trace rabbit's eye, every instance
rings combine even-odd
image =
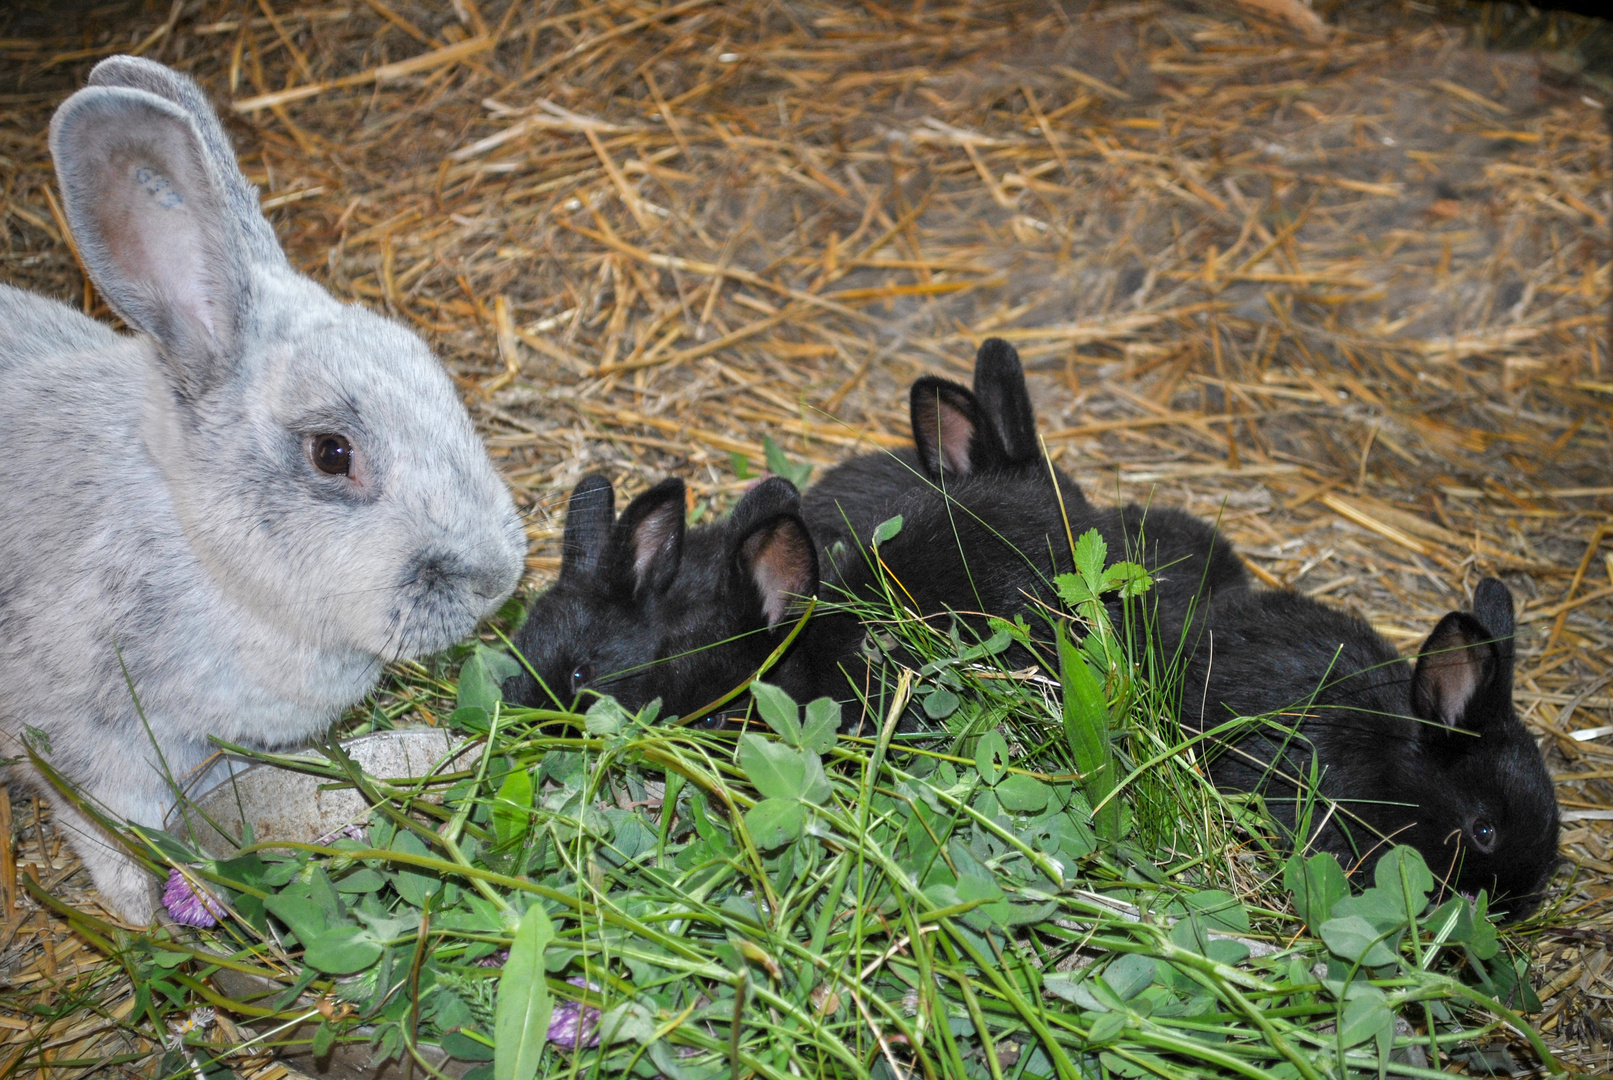
[[[593,680],[593,668],[591,664],[584,663],[578,666],[572,673],[570,678],[572,695],[577,694]]]
[[[1470,827],[1470,833],[1474,846],[1480,850],[1487,853],[1492,850],[1496,842],[1497,834],[1495,827],[1488,819],[1480,817],[1475,820]]]
[[[350,440],[341,434],[330,433],[316,435],[311,439],[310,454],[314,466],[327,475],[350,475],[352,470],[353,450]]]

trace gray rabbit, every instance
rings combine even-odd
[[[135,333],[122,336],[59,303],[0,284],[0,734],[11,780],[49,791],[26,747],[111,818],[158,825],[172,796],[165,773],[181,783],[215,752],[208,736],[261,747],[287,747],[312,738],[375,684],[386,661],[438,651],[471,631],[518,583],[526,544],[520,520],[444,370],[422,342],[397,324],[339,301],[290,267],[201,89],[187,77],[144,59],[112,57],[55,113],[49,138],[67,215],[92,282]],[[55,797],[56,814],[111,910],[136,923],[153,912],[150,878],[79,810]]]

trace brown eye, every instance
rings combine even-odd
[[[321,472],[330,475],[350,475],[352,469],[353,453],[351,443],[345,436],[332,433],[313,436],[310,452],[313,463]]]

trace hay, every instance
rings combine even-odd
[[[65,244],[43,136],[50,112],[99,55],[136,50],[196,74],[230,113],[242,160],[294,261],[339,295],[392,312],[424,333],[449,364],[495,456],[529,512],[535,582],[557,566],[558,505],[582,472],[604,468],[629,492],[671,473],[688,479],[702,513],[719,514],[741,486],[730,456],[761,464],[765,435],[815,465],[905,439],[902,388],[919,373],[965,374],[984,335],[1014,339],[1026,361],[1051,452],[1100,499],[1152,499],[1220,518],[1260,576],[1352,607],[1409,650],[1483,573],[1501,573],[1522,601],[1518,706],[1545,740],[1567,818],[1562,850],[1575,866],[1560,930],[1538,936],[1543,1028],[1562,1058],[1592,1073],[1612,1068],[1613,736],[1584,734],[1613,723],[1613,362],[1607,355],[1609,172],[1602,92],[1553,52],[1481,52],[1464,26],[1430,19],[1424,5],[1344,6],[1321,44],[1242,17],[1235,5],[1010,3],[630,2],[341,0],[118,4],[51,19],[51,0],[32,0],[0,20],[0,277],[108,316]],[[41,1046],[57,1061],[140,1052],[139,1035],[80,1010],[46,1021],[63,999],[121,1008],[109,970],[27,900],[1,924],[0,1061],[37,1070]],[[14,857],[76,904],[94,900],[32,805],[13,816]]]

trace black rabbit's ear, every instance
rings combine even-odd
[[[1471,615],[1454,611],[1444,617],[1427,640],[1418,657],[1412,687],[1413,709],[1419,718],[1451,728],[1462,728],[1482,735],[1509,716],[1510,686],[1503,670],[1500,651],[1487,628]]]
[[[624,599],[662,592],[672,583],[680,567],[685,529],[685,489],[682,480],[674,478],[661,482],[632,501],[624,511],[612,534],[612,555],[608,568],[612,588]]]
[[[769,628],[775,627],[789,616],[792,605],[816,593],[819,581],[816,547],[799,513],[783,511],[755,517],[735,532],[732,549],[732,567],[736,577],[734,584],[739,591],[751,593]]]
[[[750,530],[753,524],[766,518],[785,513],[800,515],[800,493],[791,482],[781,477],[772,476],[758,483],[749,490],[731,513],[729,521],[730,536],[737,537]]]
[[[1473,615],[1484,627],[1495,641],[1501,655],[1503,667],[1510,673],[1514,660],[1514,647],[1515,625],[1513,601],[1509,589],[1497,578],[1484,578],[1477,586],[1474,593]]]
[[[588,575],[594,571],[609,541],[614,518],[614,503],[612,487],[608,478],[601,473],[591,473],[584,476],[573,489],[568,500],[564,526],[560,577],[567,578]]]
[[[974,379],[974,392],[982,418],[994,429],[1008,463],[1017,465],[1035,462],[1040,458],[1035,418],[1018,353],[1009,343],[992,337],[983,342],[977,354]]]
[[[975,396],[963,386],[937,377],[925,376],[916,381],[910,392],[910,403],[912,432],[920,462],[933,479],[944,475],[965,476],[991,464],[997,455],[993,453],[994,434],[983,425]]]

